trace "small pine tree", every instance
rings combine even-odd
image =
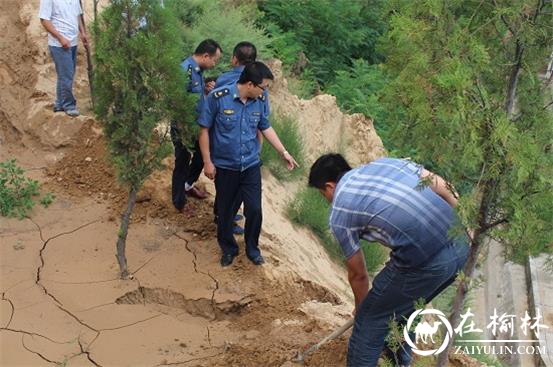
[[[112,0],[110,4],[101,14],[95,27],[97,40],[95,59],[95,111],[98,118],[103,124],[104,133],[107,140],[111,159],[117,170],[119,181],[128,191],[128,202],[121,221],[117,243],[117,256],[122,278],[129,277],[125,252],[129,222],[136,200],[137,193],[149,175],[161,166],[161,162],[172,150],[167,138],[153,131],[162,120],[191,121],[187,111],[194,111],[191,103],[185,93],[185,76],[179,65],[184,48],[178,36],[179,28],[173,15],[161,5],[159,0]],[[185,126],[180,126],[184,136],[190,136]]]
[[[389,73],[396,76],[385,93],[390,113],[398,112],[391,121],[395,120],[393,139],[407,153],[415,152],[414,159],[429,164],[430,168],[446,178],[462,191],[458,212],[464,226],[474,230],[470,254],[456,292],[450,319],[451,325],[457,325],[479,255],[487,237],[503,243],[507,258],[523,261],[526,256],[550,251],[553,234],[553,153],[553,117],[546,107],[552,98],[548,87],[540,77],[552,48],[553,34],[551,24],[552,3],[540,0],[488,1],[435,1],[417,2],[398,0],[393,2],[390,29],[383,43],[383,49],[387,57],[386,68]],[[446,365],[448,350],[439,355],[439,366]]]

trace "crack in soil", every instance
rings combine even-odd
[[[13,318],[15,312],[15,308],[13,303],[10,299],[5,297],[5,291],[4,293],[3,291],[1,300],[6,301],[10,304],[11,308],[11,311],[9,319],[7,323],[2,329],[8,329],[10,325]]]
[[[148,318],[131,323],[111,328],[98,329],[88,324],[73,313],[64,307],[62,302],[53,295],[42,282],[41,274],[46,264],[44,257],[44,253],[50,241],[65,235],[72,234],[88,226],[101,221],[97,220],[86,223],[70,231],[59,233],[47,239],[44,238],[40,225],[30,218],[27,218],[36,226],[43,244],[42,248],[39,251],[40,264],[36,272],[35,284],[39,286],[47,296],[55,302],[56,307],[76,321],[79,324],[96,333],[92,341],[85,348],[82,344],[79,337],[78,343],[82,352],[72,357],[73,358],[85,353],[88,360],[96,366],[101,365],[92,358],[90,349],[92,345],[98,338],[103,331],[110,331],[117,330],[132,326],[140,323],[145,322],[162,315],[161,313]],[[21,330],[2,328],[4,330],[15,332],[20,332],[24,335],[38,335],[52,342],[62,344],[42,335]],[[24,346],[27,350],[40,356],[46,361],[59,364],[61,362],[51,361],[40,354],[29,349]]]
[[[30,332],[23,330],[2,327],[1,329],[0,327],[0,331],[7,331],[15,333],[18,333],[31,336],[32,337],[36,336],[47,340],[55,344],[69,344],[73,341],[62,342],[54,340],[44,335],[38,333],[32,332]]]
[[[69,358],[72,359],[81,355],[85,355],[88,361],[98,367],[102,366],[91,356],[91,348],[104,331],[111,331],[118,330],[151,320],[163,315],[163,313],[159,313],[148,318],[127,324],[110,328],[99,329],[87,323],[65,307],[61,301],[52,293],[43,282],[50,282],[60,284],[88,284],[105,283],[120,280],[119,278],[94,281],[76,282],[69,282],[45,279],[41,276],[46,264],[44,256],[50,241],[65,235],[69,235],[100,221],[96,220],[81,225],[72,230],[56,234],[48,238],[44,236],[41,226],[31,218],[27,218],[33,223],[39,232],[39,236],[43,244],[38,253],[40,264],[36,269],[36,275],[33,281],[54,303],[58,309],[73,319],[80,325],[95,333],[94,338],[86,345],[78,336],[77,341],[80,351]],[[204,309],[208,302],[211,306],[212,312],[210,317],[215,320],[218,314],[236,313],[252,301],[249,295],[235,302],[230,301],[217,304],[215,300],[216,293],[219,289],[219,281],[209,273],[199,269],[196,252],[189,247],[189,241],[178,234],[174,233],[176,237],[184,241],[186,250],[192,254],[194,271],[210,278],[213,283],[213,287],[210,299],[191,300],[192,302],[199,301],[198,305]],[[58,365],[65,363],[50,359],[41,353],[29,348],[24,341],[24,336],[39,337],[56,344],[71,344],[74,340],[63,342],[57,341],[39,333],[10,328],[16,309],[14,303],[5,295],[8,290],[2,292],[1,301],[10,303],[11,311],[10,316],[6,326],[2,327],[0,331],[7,331],[22,334],[22,345],[25,350],[38,356],[46,362]],[[213,355],[191,359],[179,362],[173,362],[160,365],[183,365],[195,361],[208,358],[213,358],[223,353],[226,349]],[[143,304],[145,305],[149,296],[147,289],[141,286],[139,280],[134,278],[138,285],[138,291]],[[150,263],[157,255],[152,257],[130,274],[134,275]],[[79,312],[87,311],[114,303],[113,302],[94,306]],[[206,326],[207,340],[212,348],[212,344],[209,327]],[[10,289],[24,282],[30,280],[24,280],[11,286]]]
[[[86,348],[85,348],[81,342],[80,337],[79,335],[79,337],[77,340],[80,350],[80,354],[78,355],[82,355],[84,354],[87,358],[94,366],[101,367],[91,356],[90,353],[90,349],[88,345]]]
[[[54,364],[58,366],[62,364],[62,362],[51,360],[47,358],[42,354],[36,351],[32,350],[26,346],[24,340],[25,334],[23,334],[21,339],[21,343],[24,349],[31,353],[32,353],[38,356],[43,360],[52,364]]]
[[[216,309],[215,294],[219,288],[219,281],[208,272],[205,272],[198,270],[197,257],[196,253],[189,246],[189,241],[181,236],[177,233],[173,233],[174,236],[184,241],[186,250],[192,254],[193,258],[192,263],[193,261],[194,271],[197,273],[199,273],[209,277],[213,281],[214,285],[212,292],[211,299],[211,306],[215,315]]]
[[[138,289],[128,292],[115,300],[115,304],[138,304],[142,305],[149,304],[157,304],[180,309],[193,316],[197,316],[212,320],[223,319],[228,315],[240,313],[240,311],[253,301],[252,295],[248,295],[236,301],[228,300],[213,305],[210,299],[205,298],[193,299],[186,298],[184,294],[163,288],[152,288],[139,286]],[[212,305],[213,308],[208,307]]]

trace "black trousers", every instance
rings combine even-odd
[[[259,238],[261,230],[262,220],[261,177],[260,164],[240,172],[217,167],[215,176],[216,198],[217,226],[217,232],[218,242],[223,254],[230,254],[235,255],[239,253],[239,248],[233,234],[234,217],[239,207],[240,200],[244,205],[245,227],[244,235],[246,247],[246,254],[251,260],[261,254],[259,248]]]
[[[186,198],[185,183],[191,185],[197,181],[203,169],[203,160],[202,158],[198,140],[195,139],[193,153],[191,154],[182,142],[179,136],[179,133],[175,124],[171,124],[171,138],[174,146],[175,162],[172,178],[172,201],[176,209],[180,210],[186,205]]]

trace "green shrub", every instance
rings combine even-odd
[[[301,139],[296,121],[289,117],[279,115],[273,113],[271,120],[271,124],[278,135],[281,141],[288,151],[296,160],[299,163],[300,167],[290,171],[287,170],[285,163],[277,151],[265,141],[261,152],[261,159],[263,163],[273,174],[277,178],[281,180],[289,180],[300,177],[304,173],[303,166],[303,152]]]
[[[7,217],[18,217],[22,219],[28,216],[36,203],[35,199],[39,199],[40,204],[45,207],[49,206],[55,197],[52,193],[47,193],[41,197],[39,192],[40,186],[38,181],[25,177],[23,169],[17,166],[15,158],[0,163],[0,215]]]
[[[298,51],[302,51],[309,61],[309,65],[318,83],[324,85],[334,78],[334,71],[342,69],[354,58],[362,58],[372,63],[378,62],[381,58],[375,47],[377,39],[385,30],[387,26],[386,19],[384,15],[384,1],[380,0],[355,1],[345,0],[319,0],[315,1],[293,0],[266,0],[257,2],[264,15],[258,22],[263,25],[268,24],[267,31],[272,37],[270,46],[276,55],[291,66],[297,59]]]
[[[342,110],[348,113],[361,113],[373,120],[374,126],[378,134],[381,138],[385,147],[391,152],[394,148],[393,141],[390,139],[389,114],[386,106],[381,99],[386,86],[389,81],[389,77],[385,73],[382,64],[371,65],[366,61],[362,59],[353,60],[352,66],[336,72],[336,77],[327,87],[326,92],[335,96],[338,104]]]
[[[335,96],[340,107],[345,111],[351,113],[361,113],[371,118],[376,121],[385,120],[386,115],[386,111],[383,105],[379,101],[380,93],[383,89],[388,81],[381,64],[371,65],[366,61],[361,59],[353,60],[352,66],[336,72],[336,78],[330,83],[325,91]]]
[[[254,3],[249,3],[239,6],[235,6],[230,2],[214,0],[170,0],[166,2],[182,23],[182,36],[185,42],[182,58],[189,56],[201,41],[208,38],[215,39],[221,46],[224,53],[216,68],[206,73],[206,76],[217,75],[230,69],[230,60],[234,46],[239,42],[244,41],[252,42],[256,46],[258,53],[258,58],[265,59],[272,57],[272,52],[268,50],[269,38],[264,31],[255,24],[257,9]]]
[[[379,271],[381,267],[385,262],[388,256],[388,252],[386,248],[382,245],[378,243],[369,242],[362,240],[360,242],[364,255],[366,265],[368,273],[372,275]]]
[[[288,213],[292,221],[310,229],[319,237],[330,256],[335,259],[343,259],[343,255],[340,247],[330,231],[328,225],[328,221],[330,205],[315,188],[305,188],[297,193],[296,198],[289,204]],[[378,270],[384,262],[387,256],[387,252],[380,244],[361,241],[361,247],[363,251],[368,273],[372,275]]]

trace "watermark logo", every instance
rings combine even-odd
[[[418,309],[410,316],[404,329],[404,336],[405,340],[411,347],[413,352],[422,356],[436,355],[442,352],[447,346],[453,334],[453,330],[451,325],[445,316],[441,311],[434,309]],[[443,324],[445,326],[446,332],[441,345],[438,349],[426,350],[418,349],[417,344],[421,342],[426,345],[435,345],[434,335],[438,332],[438,327]],[[412,341],[408,331],[411,330],[414,321],[419,315],[423,316],[429,314],[435,315],[440,321],[435,321],[432,326],[426,321],[419,323],[415,328],[415,342]]]
[[[474,315],[468,307],[466,312],[460,315],[460,322],[454,329],[442,311],[434,309],[418,309],[411,314],[403,330],[404,338],[412,349],[413,353],[423,356],[436,355],[444,351],[452,338],[456,335],[461,338],[458,343],[480,343],[489,344],[494,347],[476,346],[477,349],[488,348],[488,350],[484,349],[485,354],[494,354],[498,349],[500,354],[512,353],[516,350],[520,354],[528,354],[528,347],[535,348],[531,345],[527,347],[515,349],[512,344],[521,343],[539,343],[539,340],[523,339],[511,339],[515,334],[515,330],[519,329],[518,335],[531,336],[531,332],[539,339],[541,329],[549,329],[549,326],[542,323],[543,316],[538,308],[535,316],[531,318],[526,310],[524,317],[518,318],[514,315],[505,313],[499,314],[495,308],[486,328],[493,338],[488,340],[467,338],[467,334],[474,335],[480,333],[484,333],[483,329],[478,328],[473,319]],[[432,324],[424,320],[413,326],[417,317],[426,315],[434,315]],[[427,346],[434,347],[439,338],[435,338],[441,325],[443,325],[441,335],[441,345],[436,349],[428,349]],[[456,350],[462,350],[467,354],[472,354],[467,346],[457,346]],[[415,340],[411,338],[410,330],[414,330]],[[541,353],[539,345],[536,349]],[[474,344],[469,347],[475,349]]]

